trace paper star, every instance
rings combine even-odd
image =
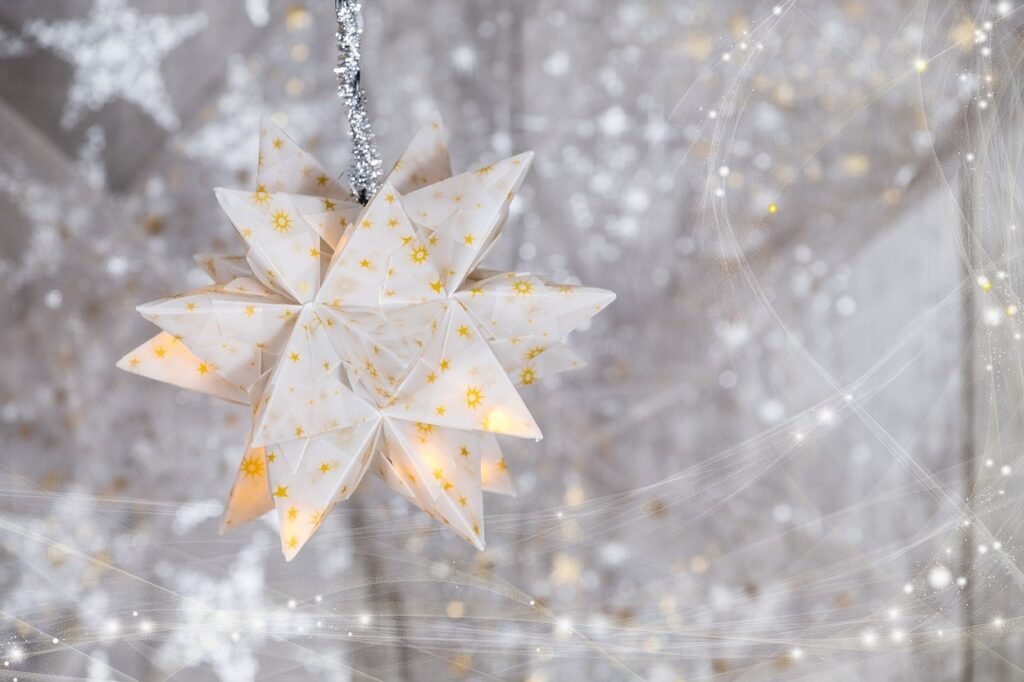
[[[71,128],[79,122],[86,111],[96,111],[114,99],[120,97],[139,106],[166,130],[176,127],[178,122],[160,72],[162,60],[186,40],[207,26],[206,14],[199,13],[172,17],[161,15],[144,15],[136,9],[126,6],[124,0],[96,0],[89,15],[82,19],[72,19],[48,23],[38,20],[27,22],[23,31],[42,45],[60,54],[75,69],[61,121],[62,127]]]
[[[530,385],[544,375],[582,364],[562,343],[563,337],[613,300],[610,291],[553,285],[529,274],[488,272],[476,268],[506,223],[509,205],[530,163],[527,153],[452,178],[440,120],[435,118],[417,137],[368,206],[358,206],[316,161],[267,120],[262,123],[256,191],[217,190],[218,200],[249,247],[247,256],[196,256],[215,282],[211,287],[139,307],[140,311],[190,352],[195,372],[181,376],[135,360],[166,338],[160,335],[124,357],[121,368],[236,401],[242,397],[253,406],[253,425],[222,524],[232,528],[277,507],[283,554],[291,560],[337,503],[349,497],[370,469],[413,503],[480,549],[484,544],[481,489],[508,494],[515,492],[494,433],[540,439],[540,432],[513,385]]]

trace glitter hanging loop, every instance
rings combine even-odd
[[[352,162],[349,172],[351,186],[360,203],[365,205],[379,188],[382,172],[382,161],[375,144],[375,138],[366,108],[366,95],[361,86],[360,48],[362,31],[361,4],[359,0],[335,0],[336,7],[338,60],[334,72],[338,81],[338,96],[345,102],[349,127],[349,135],[352,140]]]

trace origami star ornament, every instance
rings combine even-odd
[[[293,558],[336,504],[350,496],[370,469],[400,494],[477,547],[484,548],[482,492],[515,493],[495,434],[540,439],[541,433],[514,387],[583,364],[563,343],[564,337],[610,303],[615,295],[602,290],[552,284],[529,274],[488,272],[478,267],[507,222],[510,206],[533,157],[527,153],[453,177],[440,119],[435,117],[415,138],[372,201],[362,207],[318,162],[269,121],[263,120],[255,191],[216,190],[218,201],[249,249],[245,255],[197,255],[214,283],[199,290],[140,306],[141,314],[165,330],[121,359],[120,368],[250,406],[254,419],[221,527],[234,527],[276,508],[285,558]]]

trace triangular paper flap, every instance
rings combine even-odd
[[[483,548],[483,519],[480,464],[481,449],[481,434],[439,427],[425,430],[418,425],[388,420],[385,427],[387,455],[397,470],[403,472],[402,482],[413,492],[417,506],[479,548]]]
[[[325,169],[319,161],[303,149],[268,117],[262,117],[260,128],[260,147],[256,177],[257,187],[267,192],[285,192],[295,194],[323,195],[331,198],[348,199],[351,195],[349,191]]]
[[[289,471],[294,473],[299,467],[304,457],[307,446],[311,440],[310,438],[299,438],[265,446],[276,454],[277,466],[285,467]]]
[[[373,310],[388,306],[408,305],[441,298],[443,284],[430,259],[430,248],[419,239],[399,200],[397,191],[386,183],[365,208],[339,249],[335,253],[317,300],[335,307],[345,306]]]
[[[302,446],[305,452],[298,468],[294,470],[285,462],[279,452],[280,444],[268,446],[268,451],[278,454],[270,464],[270,488],[278,514],[282,548],[286,559],[290,561],[310,538],[339,499],[347,499],[362,480],[372,460],[379,427],[378,423],[365,423],[352,427],[328,432],[310,439]]]
[[[288,315],[298,307],[277,303],[262,297],[243,295],[233,292],[202,290],[173,298],[147,303],[137,308],[142,315],[185,343],[199,357],[207,363],[206,369],[218,372],[228,380],[244,388],[260,373],[260,348],[279,342],[282,331],[289,323]]]
[[[430,232],[427,238],[433,250],[432,258],[439,271],[444,274],[445,286],[450,291],[456,289],[475,265],[481,260],[483,251],[492,243],[508,215],[508,208],[529,167],[532,153],[527,153],[462,174],[417,191],[403,198],[403,204],[411,218]]]
[[[483,434],[481,441],[481,483],[484,491],[503,495],[516,496],[516,491],[505,460],[496,436],[489,434]]]
[[[233,486],[230,492],[221,522],[220,531],[222,533],[242,525],[265,514],[275,507],[270,493],[264,448],[247,447],[238,468]]]
[[[579,355],[564,342],[560,342],[550,345],[534,344],[534,340],[529,337],[516,338],[490,341],[490,347],[516,386],[529,386],[538,382],[543,378],[567,371],[580,369],[588,365]]]
[[[195,254],[194,261],[203,268],[216,284],[225,284],[237,278],[251,276],[252,272],[245,255],[209,254]]]
[[[381,421],[375,424],[369,423],[355,428],[373,427],[372,437],[367,446],[339,478],[333,494],[333,503],[336,504],[347,500],[352,496],[361,483],[373,462],[376,452],[380,449],[379,444],[381,437]]]
[[[398,392],[396,402],[383,411],[385,415],[394,418],[466,430],[481,430],[521,437],[541,438],[540,431],[503,368],[461,306],[450,306],[440,331],[417,360]]]
[[[250,249],[246,257],[256,277],[267,286],[283,293],[301,304],[312,300],[320,285],[320,234],[306,220],[290,195],[282,193],[255,193],[219,188],[214,191],[221,207]]]
[[[402,479],[403,474],[396,467],[387,457],[385,454],[386,449],[380,449],[377,454],[372,465],[372,471],[387,484],[390,488],[404,497],[415,504],[415,495],[411,489]]]
[[[306,306],[299,315],[293,332],[287,342],[267,384],[264,397],[254,415],[253,442],[257,445],[309,438],[325,432],[347,427],[378,418],[375,409],[358,397],[340,380],[340,358],[332,346],[324,328],[325,323],[311,306]]]
[[[251,274],[251,270],[246,259],[246,268],[250,275],[237,277],[228,281],[212,285],[209,289],[222,294],[237,294],[252,297],[258,297],[268,303],[278,303],[282,305],[297,305],[294,301],[277,291],[268,288]]]
[[[332,250],[336,249],[345,232],[352,224],[363,210],[363,206],[354,200],[334,199],[322,196],[294,195],[289,195],[296,208],[307,224],[313,227],[324,241]]]
[[[480,281],[469,281],[455,296],[465,306],[489,337],[494,339],[531,338],[541,345],[552,345],[602,310],[616,298],[614,293],[601,289],[567,285],[552,285],[535,276],[524,273],[505,273]]]
[[[341,353],[350,383],[354,387],[360,385],[378,406],[384,406],[393,399],[397,388],[405,377],[411,365],[438,331],[445,311],[449,305],[447,298],[422,304],[392,309],[385,313],[367,314],[341,309],[323,307],[325,314],[334,317],[336,323],[327,330],[336,349]]]
[[[209,369],[209,363],[205,363],[190,351],[183,342],[166,332],[161,332],[121,358],[117,364],[117,368],[148,378],[207,394],[233,402],[248,404],[248,398],[245,392],[225,379],[216,372]]]
[[[277,348],[283,341],[285,331],[299,307],[283,303],[284,299],[272,296],[221,291],[211,287],[172,298],[164,299],[141,305],[137,309],[143,317],[157,325],[187,345],[192,352],[204,362],[195,369],[202,374],[214,371],[245,391],[262,372],[261,355],[263,348]]]
[[[389,309],[385,311],[383,324],[374,333],[375,338],[380,339],[407,367],[418,357],[440,330],[440,324],[450,304],[447,297],[425,303]]]
[[[430,229],[435,229],[459,210],[490,210],[496,214],[500,214],[502,206],[507,206],[518,190],[532,162],[533,152],[526,152],[492,164],[487,164],[478,168],[438,182],[405,195],[402,200],[406,210],[415,222]]]
[[[444,128],[439,113],[435,111],[429,122],[422,127],[405,152],[394,166],[387,180],[401,193],[404,194],[451,177],[452,173],[448,149],[446,144]]]
[[[350,386],[366,399],[379,407],[391,402],[412,357],[405,349],[405,340],[396,335],[396,330],[382,316],[354,314],[342,309],[334,309],[322,306],[323,316],[334,323],[327,327],[327,333],[334,348],[339,352]],[[403,353],[399,356],[395,351]]]

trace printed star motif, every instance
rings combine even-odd
[[[51,22],[29,21],[23,31],[42,45],[56,52],[73,66],[74,74],[61,119],[62,128],[71,128],[78,124],[86,112],[97,111],[116,98],[122,98],[141,108],[166,130],[175,129],[179,123],[161,75],[161,65],[165,57],[207,26],[207,16],[202,13],[175,16],[142,14],[139,10],[127,6],[124,0],[96,0],[87,17]]]
[[[255,456],[251,455],[247,455],[242,461],[240,467],[243,474],[248,478],[256,478],[262,476],[264,472],[264,464],[262,460]]]
[[[538,439],[541,434],[515,387],[530,384],[544,376],[583,365],[563,342],[565,336],[612,301],[611,292],[553,284],[527,273],[493,273],[479,269],[480,260],[500,233],[531,158],[527,153],[453,177],[439,120],[420,132],[376,196],[363,207],[348,200],[321,165],[268,120],[263,120],[255,191],[217,190],[217,198],[249,250],[244,256],[204,256],[202,263],[215,284],[196,291],[141,306],[139,311],[166,330],[124,357],[120,368],[252,406],[252,427],[221,526],[231,529],[276,508],[282,551],[289,561],[306,543],[332,508],[350,496],[371,470],[398,493],[479,549],[484,547],[482,491],[513,494],[514,490],[495,434]],[[192,372],[171,373],[177,350],[159,359],[153,349],[166,347],[174,340]]]

